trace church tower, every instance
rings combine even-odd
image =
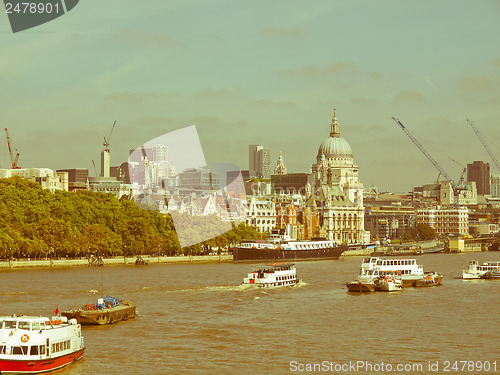
[[[338,243],[362,243],[366,236],[364,228],[363,185],[359,180],[358,167],[354,162],[352,150],[348,142],[340,136],[340,129],[336,115],[335,108],[330,130],[330,135],[320,144],[316,159],[316,163],[311,166],[314,180],[311,197],[306,204],[311,205],[315,203],[320,214],[321,226],[328,239]]]
[[[287,170],[283,160],[281,150],[280,153],[277,163],[277,164],[274,170],[274,174],[277,175],[285,175],[287,174]]]

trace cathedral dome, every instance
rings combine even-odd
[[[352,158],[352,150],[349,144],[345,139],[340,137],[339,127],[336,116],[336,112],[334,109],[334,116],[332,122],[330,136],[323,141],[318,150],[318,154],[317,156],[319,160],[324,154],[327,159],[340,157],[341,158],[347,157]]]
[[[348,142],[344,138],[336,137],[329,137],[324,140],[321,144],[318,151],[318,156],[320,157],[324,154],[326,158],[333,157],[352,157],[352,150]]]

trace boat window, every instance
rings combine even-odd
[[[4,328],[9,329],[15,329],[16,327],[16,325],[17,321],[7,321],[9,320],[5,321],[5,323]]]
[[[38,330],[40,329],[40,325],[39,322],[32,322],[32,330]]]
[[[38,351],[39,347],[37,346],[31,346],[30,351],[30,355],[38,355]]]
[[[14,355],[24,355],[28,354],[28,346],[13,346],[12,349],[11,354]]]
[[[39,354],[41,355],[45,355],[45,346],[43,345],[39,345]]]
[[[5,350],[6,346],[2,345],[0,345],[0,354],[5,354]]]
[[[30,330],[30,323],[26,321],[19,321],[18,324],[18,329],[26,330]]]

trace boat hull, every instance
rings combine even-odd
[[[275,288],[289,286],[294,286],[298,284],[299,280],[297,279],[295,280],[290,280],[283,282],[269,282],[257,283],[247,282],[246,279],[243,283],[243,285],[251,285],[264,288]]]
[[[375,287],[374,283],[368,282],[353,281],[346,284],[347,287],[349,292],[371,292],[375,291]]]
[[[390,278],[381,278],[376,280],[375,283],[375,290],[378,291],[388,292],[399,291],[403,289],[403,282],[400,278],[398,279],[392,278],[388,277]]]
[[[27,374],[41,373],[61,368],[82,358],[84,353],[84,349],[62,356],[53,358],[48,357],[48,358],[37,360],[26,360],[28,361],[0,359],[0,374],[16,374],[20,373]]]
[[[115,307],[111,308],[87,311],[88,310],[72,310],[63,312],[60,314],[69,318],[67,319],[75,318],[81,325],[99,325],[112,324],[121,321],[125,321],[136,316],[136,305],[129,302],[122,302],[121,304]]]
[[[342,245],[321,249],[301,250],[272,249],[256,248],[258,249],[250,248],[244,248],[238,247],[233,249],[233,261],[237,262],[240,261],[256,261],[260,260],[264,261],[273,260],[311,260],[334,259],[338,259],[347,248],[348,247]]]

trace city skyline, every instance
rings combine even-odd
[[[92,1],[81,3],[65,16],[28,31],[12,34],[4,11],[0,15],[0,36],[5,56],[0,63],[0,84],[3,89],[0,125],[6,127],[20,155],[20,167],[86,168],[93,173],[92,159],[99,165],[103,137],[108,137],[115,119],[117,123],[110,142],[111,165],[118,165],[127,160],[128,150],[164,134],[195,124],[207,163],[235,163],[243,170],[248,169],[248,145],[258,144],[271,151],[271,170],[275,167],[281,150],[288,172],[309,172],[321,143],[329,134],[334,107],[337,111],[341,136],[351,145],[361,181],[367,190],[373,185],[383,190],[405,192],[416,186],[433,182],[439,173],[390,118],[395,116],[408,128],[453,179],[458,179],[463,166],[478,160],[489,163],[491,173],[499,173],[467,122],[467,117],[473,121],[498,157],[500,138],[496,125],[500,95],[500,55],[494,37],[500,30],[497,20],[500,6],[497,2],[472,3],[467,1],[419,2],[320,1],[306,7],[297,1],[283,3],[212,1],[201,4],[195,1],[166,3],[155,0],[138,6],[137,2],[112,0],[103,4]],[[0,140],[0,166],[6,169],[10,164],[4,133]]]

